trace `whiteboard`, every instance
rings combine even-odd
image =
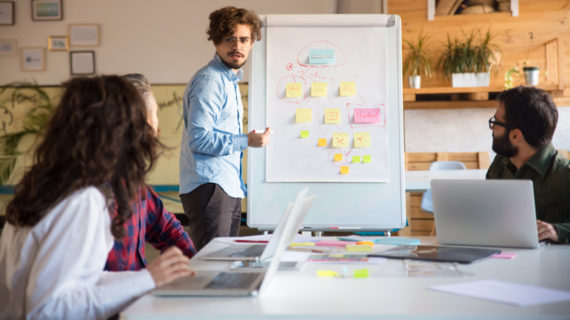
[[[251,54],[251,74],[248,109],[250,129],[262,129],[269,125],[274,131],[267,148],[249,148],[248,153],[248,206],[247,221],[249,226],[265,230],[274,228],[283,212],[298,190],[306,186],[317,198],[303,225],[306,230],[325,231],[330,230],[365,231],[388,230],[405,226],[404,158],[403,147],[403,122],[400,18],[395,15],[273,15],[261,16],[264,22],[263,39],[255,44]],[[322,52],[326,52],[325,63],[317,60]],[[341,119],[331,122],[327,116],[332,115]],[[353,83],[348,90],[341,91],[347,84]],[[347,137],[347,143],[337,143]]]

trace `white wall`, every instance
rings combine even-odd
[[[209,13],[218,8],[229,5],[252,9],[259,14],[294,13],[335,13],[337,9],[337,0],[297,0],[281,1],[259,0],[236,1],[218,0],[63,0],[64,21],[31,21],[30,0],[16,0],[16,24],[12,26],[0,26],[0,39],[17,39],[19,47],[46,47],[47,69],[42,72],[20,72],[20,54],[13,56],[0,56],[0,85],[15,81],[34,80],[43,85],[56,85],[70,78],[69,52],[47,52],[47,40],[50,35],[67,35],[68,23],[96,23],[101,25],[101,44],[97,47],[70,48],[73,50],[94,50],[96,57],[96,72],[101,73],[112,73],[121,74],[133,72],[145,73],[153,83],[186,83],[197,69],[206,64],[214,53],[213,45],[207,41],[206,31]]]

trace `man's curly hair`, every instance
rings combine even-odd
[[[249,25],[251,29],[251,41],[261,40],[261,29],[262,23],[258,16],[252,11],[246,9],[233,7],[234,6],[229,6],[217,10],[211,13],[209,16],[210,23],[207,32],[208,36],[208,40],[212,40],[216,45],[221,43],[226,37],[231,36],[237,24]]]

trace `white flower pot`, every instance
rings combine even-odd
[[[409,87],[415,89],[419,89],[421,86],[421,76],[419,75],[415,75],[413,76],[409,76],[408,81]]]
[[[482,87],[489,86],[490,82],[490,73],[489,72],[485,73],[452,73],[452,87]]]

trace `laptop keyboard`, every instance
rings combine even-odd
[[[256,280],[261,273],[241,273],[220,272],[215,278],[211,280],[205,288],[210,289],[230,289],[249,288]]]
[[[254,257],[261,256],[262,253],[266,246],[264,245],[254,245],[249,247],[231,254],[228,256],[233,257]]]

